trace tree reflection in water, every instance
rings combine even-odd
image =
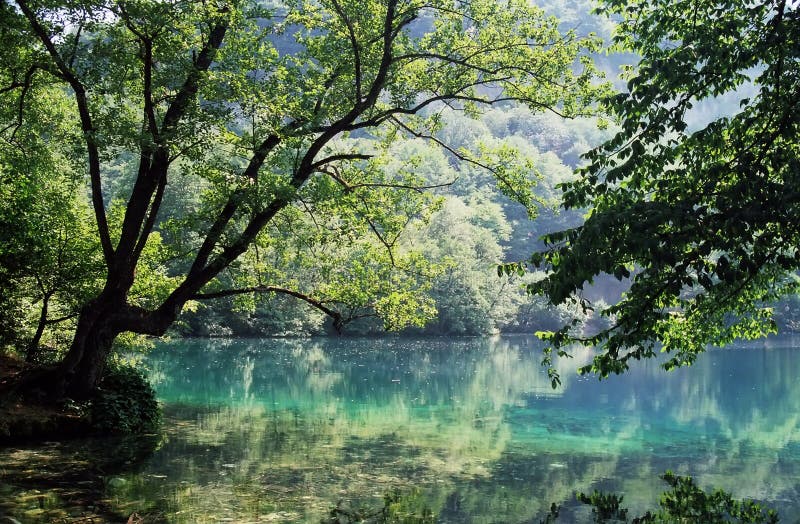
[[[442,521],[531,521],[548,512],[551,502],[563,503],[565,520],[589,517],[574,499],[575,490],[621,491],[632,512],[652,506],[664,486],[658,475],[667,469],[694,475],[701,486],[726,488],[737,496],[765,499],[789,521],[800,516],[795,500],[800,499],[800,385],[795,378],[800,370],[800,354],[788,348],[713,351],[692,368],[666,374],[651,362],[626,375],[602,382],[574,375],[574,369],[592,358],[588,352],[558,364],[565,385],[553,392],[531,338],[443,340],[347,340],[183,341],[164,345],[150,356],[153,380],[165,406],[165,426],[160,446],[150,458],[109,485],[109,474],[104,475],[103,498],[118,515],[133,512],[164,515],[172,522],[320,521],[339,500],[352,507],[379,507],[386,492],[416,493],[413,504],[431,509]]]
[[[33,447],[11,447],[0,449],[0,516],[8,515],[27,523],[76,522],[116,522],[127,519],[131,512],[122,504],[110,497],[109,488],[127,483],[126,478],[141,471],[160,444],[162,438],[157,435],[140,435],[135,437],[85,439],[60,443],[46,443]]]

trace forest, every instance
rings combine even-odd
[[[142,342],[135,335],[244,336],[292,336],[331,333],[375,334],[385,332],[476,335],[554,326],[567,314],[525,294],[524,280],[495,276],[497,263],[526,257],[543,231],[579,221],[579,213],[557,213],[556,185],[568,179],[584,145],[598,142],[603,136],[591,115],[598,113],[597,99],[608,87],[586,54],[599,50],[600,40],[593,31],[560,33],[559,23],[534,6],[485,2],[454,14],[443,8],[407,6],[357,35],[345,6],[332,5],[331,18],[311,6],[254,6],[255,11],[216,14],[188,4],[181,21],[156,7],[78,6],[74,13],[21,4],[4,12],[17,40],[7,49],[6,132],[3,219],[8,234],[3,249],[1,342],[32,361],[54,361],[70,347],[60,373],[77,396],[95,386],[114,346],[127,348]],[[178,38],[201,48],[190,55],[168,55]],[[542,44],[518,47],[498,41],[516,35]],[[94,8],[111,10],[114,24],[92,19]],[[477,20],[468,35],[457,34],[464,15]],[[431,82],[420,84],[423,68],[431,68]],[[223,30],[233,42],[223,47]],[[107,45],[118,36],[125,45]],[[31,49],[30,37],[42,41]]]
[[[602,377],[627,372],[632,362],[668,354],[660,365],[668,370],[692,364],[709,347],[800,330],[797,209],[800,49],[797,2],[604,1],[599,3],[513,0],[226,1],[85,1],[13,0],[0,6],[0,355],[4,355],[0,389],[5,398],[31,403],[87,402],[96,427],[113,383],[157,412],[153,393],[140,371],[126,371],[127,361],[166,338],[441,337],[535,334],[545,342],[541,362],[554,389],[563,382],[557,362],[589,346],[597,351],[577,372]],[[140,430],[159,417],[150,412],[131,426]],[[673,488],[684,481],[666,475]]]
[[[335,333],[376,335],[387,332],[434,335],[480,335],[555,329],[577,315],[591,321],[584,332],[609,323],[608,319],[526,292],[526,285],[540,278],[540,270],[496,276],[497,264],[523,262],[543,246],[542,236],[580,225],[587,206],[560,207],[560,185],[575,180],[574,170],[586,164],[583,154],[613,136],[617,125],[597,116],[580,116],[596,109],[575,108],[573,118],[564,118],[557,101],[532,107],[522,98],[487,95],[491,79],[480,79],[485,107],[471,109],[443,98],[422,106],[416,115],[426,130],[398,127],[391,131],[359,126],[335,147],[371,152],[368,165],[347,164],[330,170],[332,180],[352,169],[364,170],[356,186],[381,189],[348,201],[325,193],[335,190],[318,182],[283,211],[246,252],[205,286],[209,290],[187,302],[168,331],[172,336],[303,336]],[[55,361],[71,343],[82,307],[102,290],[108,272],[93,216],[94,196],[87,189],[78,122],[66,91],[44,78],[49,70],[36,64],[38,50],[7,48],[3,155],[2,220],[4,232],[1,269],[0,342],[5,351],[20,352],[29,361]],[[136,247],[136,278],[126,295],[133,306],[153,309],[174,291],[204,228],[198,226],[225,194],[236,190],[225,169],[244,170],[246,158],[237,152],[228,159],[203,157],[200,148],[247,148],[244,140],[256,141],[258,115],[255,103],[242,100],[237,107],[212,108],[227,115],[203,115],[176,147],[186,148],[170,160],[171,172],[147,225],[151,230]],[[136,86],[103,85],[99,78],[89,77],[108,104],[97,108],[106,136],[96,167],[109,241],[118,239],[140,166],[131,125],[139,118],[134,100],[123,100]],[[609,40],[613,22],[593,14],[589,3],[567,7],[554,3],[542,5],[548,15],[558,16],[561,26]],[[736,114],[743,87],[702,102],[685,117],[690,130],[715,117]],[[598,311],[618,300],[625,284],[603,275],[587,292]],[[301,53],[300,37],[264,28],[275,59]],[[602,74],[612,79],[630,65],[632,55],[618,52],[594,56]],[[797,325],[794,294],[774,304],[775,319],[781,332],[793,332]],[[423,16],[410,26],[409,37],[423,37],[432,22]],[[125,348],[146,342],[133,332],[123,332],[115,343]],[[224,147],[210,127],[222,122],[234,143]],[[73,30],[75,53],[92,45],[88,34]],[[137,60],[132,47],[130,56],[112,55],[103,58],[103,67],[113,67],[113,59]],[[489,162],[502,162],[504,173]],[[89,11],[68,16],[88,18]],[[6,18],[23,15],[12,10]]]

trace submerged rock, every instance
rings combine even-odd
[[[127,484],[127,480],[120,477],[115,477],[108,480],[108,486],[112,488],[117,489],[122,487]]]

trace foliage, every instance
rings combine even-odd
[[[576,494],[577,500],[584,504],[592,505],[592,513],[596,522],[605,522],[610,520],[617,521],[625,521],[626,519],[628,510],[620,507],[624,497],[613,493],[609,494],[603,493],[596,490],[589,496],[581,492]]]
[[[433,280],[430,293],[439,315],[426,327],[427,333],[446,334],[485,334],[497,329],[499,322],[510,317],[514,308],[515,288],[520,288],[507,279],[498,278],[491,273],[491,268],[502,260],[503,251],[498,241],[508,234],[508,225],[499,206],[474,193],[472,202],[468,203],[451,196],[446,198],[441,209],[433,216],[427,226],[410,235],[409,240],[427,259],[444,261],[442,269]]]
[[[654,356],[658,349],[673,354],[663,365],[668,369],[692,363],[707,344],[722,346],[737,338],[754,338],[776,331],[767,303],[797,288],[785,275],[800,268],[800,236],[796,226],[800,148],[800,12],[786,2],[703,1],[665,0],[657,2],[606,0],[602,10],[622,19],[614,38],[617,47],[642,56],[637,68],[629,70],[626,91],[608,99],[608,107],[620,120],[620,130],[614,137],[587,153],[577,180],[563,184],[563,206],[567,209],[588,209],[585,224],[545,236],[548,247],[532,256],[530,264],[551,271],[546,278],[528,287],[531,292],[546,295],[553,304],[572,303],[588,312],[594,305],[581,294],[598,275],[609,274],[631,285],[619,302],[599,310],[613,325],[585,336],[575,333],[576,320],[544,336],[558,353],[576,341],[602,350],[582,372],[593,372],[602,377],[626,370],[631,360]],[[687,123],[696,104],[725,94],[739,97],[739,111],[692,130]],[[738,94],[750,90],[754,96]]]
[[[530,249],[530,239],[538,235],[542,226],[552,228],[568,219],[547,209],[537,221],[528,220],[529,209],[492,189],[496,185],[491,172],[468,163],[458,163],[455,157],[433,143],[418,138],[394,141],[386,152],[381,177],[401,176],[407,183],[431,188],[423,200],[372,188],[352,210],[367,209],[374,224],[391,220],[396,225],[392,236],[382,235],[402,258],[415,252],[426,261],[425,271],[412,279],[412,273],[400,266],[404,282],[415,286],[413,295],[407,292],[409,312],[416,311],[416,321],[394,322],[391,327],[407,332],[431,334],[479,334],[552,328],[567,308],[549,309],[540,297],[526,296],[518,279],[498,278],[489,270],[502,260]],[[321,202],[319,187],[303,199],[314,214],[314,221],[299,210],[282,214],[259,238],[255,249],[244,256],[235,274],[218,276],[219,289],[254,286],[269,282],[300,291],[336,306],[343,313],[345,333],[379,333],[385,324],[372,315],[375,298],[386,294],[366,272],[354,272],[365,260],[356,244],[366,246],[355,233],[369,226],[357,217],[334,213],[335,201],[329,197]],[[292,302],[293,298],[269,293],[218,299],[222,304],[201,304],[196,312],[183,315],[179,332],[200,336],[310,335],[331,332],[311,305]],[[553,200],[553,185],[572,176],[555,154],[540,154],[528,140],[539,139],[513,133],[501,122],[537,118],[523,106],[499,106],[488,109],[478,120],[452,110],[439,111],[443,125],[436,138],[464,150],[477,149],[479,144],[512,148],[520,162],[532,162],[541,176],[534,190],[537,200]],[[570,121],[568,130],[583,141],[595,131],[585,122]],[[544,132],[560,118],[542,116],[537,125],[524,128],[534,134],[542,124]],[[366,259],[386,262],[388,251],[372,246]],[[365,138],[349,142],[363,149],[376,147]],[[469,140],[454,135],[460,132],[470,136]],[[368,300],[354,300],[358,293]]]
[[[160,426],[161,414],[155,393],[141,370],[129,364],[116,364],[108,368],[91,401],[89,412],[92,426],[97,430],[105,434],[112,433],[141,433],[154,431]]]
[[[732,522],[757,524],[778,523],[778,517],[775,511],[763,509],[760,505],[751,501],[737,501],[728,493],[718,489],[711,493],[706,492],[695,485],[691,477],[675,475],[668,470],[661,478],[672,488],[663,494],[659,503],[661,509],[654,513],[648,512],[640,517],[633,518],[631,522],[635,524],[682,522],[701,522],[709,524],[720,524]],[[597,522],[618,521],[627,522],[627,510],[619,508],[623,497],[612,494],[604,494],[596,491],[590,497],[582,493],[577,494],[578,501],[593,506],[593,513]]]
[[[20,349],[30,361],[56,355],[42,355],[40,346],[56,347],[74,326],[68,322],[76,316],[80,305],[98,289],[101,264],[97,254],[98,245],[91,233],[91,216],[82,187],[81,175],[69,158],[69,149],[75,138],[71,120],[63,114],[68,100],[65,94],[45,88],[31,87],[29,95],[34,99],[26,108],[29,125],[22,126],[15,97],[6,92],[0,93],[0,120],[8,123],[0,140],[0,348]]]
[[[196,310],[184,314],[173,328],[178,334],[196,337],[260,337],[267,336],[287,337],[317,335],[326,333],[325,321],[327,317],[321,312],[309,305],[292,297],[279,294],[259,294],[251,310],[243,311],[234,303],[233,298],[221,299],[213,304],[201,304]]]
[[[0,90],[15,107],[16,127],[32,130],[30,104],[42,93],[65,93],[72,103],[59,107],[74,139],[68,148],[44,139],[43,148],[62,151],[87,184],[105,276],[104,286],[81,309],[78,328],[60,374],[76,378],[69,387],[90,390],[116,336],[126,331],[161,336],[195,302],[235,296],[244,310],[253,310],[252,293],[282,293],[302,300],[330,316],[337,328],[354,316],[374,314],[391,328],[420,324],[433,313],[423,291],[437,269],[417,254],[403,249],[402,236],[406,227],[423,220],[435,204],[428,188],[414,172],[414,162],[390,169],[392,144],[413,137],[442,147],[454,160],[491,171],[498,189],[533,210],[536,200],[526,163],[507,144],[487,144],[468,150],[451,147],[436,137],[444,107],[476,116],[489,107],[513,102],[571,117],[595,113],[594,101],[606,91],[588,55],[600,47],[596,36],[560,31],[558,21],[524,0],[477,0],[470,2],[399,0],[284,2],[267,7],[257,2],[77,2],[61,6],[42,0],[18,0],[0,8],[0,28],[7,44],[0,55]],[[117,217],[110,202],[125,201]],[[323,286],[326,271],[337,286]],[[161,261],[154,266],[147,261],[151,254]],[[2,132],[9,141],[14,125]]]
[[[580,492],[575,494],[577,501],[592,507],[593,521],[598,523],[627,522],[634,524],[689,522],[712,524],[736,523],[743,524],[777,524],[779,515],[774,511],[765,509],[753,501],[742,501],[734,499],[731,494],[719,489],[709,493],[696,486],[692,477],[676,475],[668,471],[661,477],[671,488],[662,494],[659,503],[659,511],[647,511],[643,516],[628,518],[629,509],[622,507],[623,496],[611,493],[604,493],[596,490],[590,495]],[[437,520],[428,508],[415,509],[415,495],[402,495],[396,491],[384,496],[384,507],[375,509],[352,509],[340,502],[330,513],[330,517],[321,522],[331,524],[360,522],[381,523],[431,523]],[[553,503],[541,523],[553,524],[558,522],[563,508]]]

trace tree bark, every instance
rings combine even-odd
[[[39,351],[39,345],[45,328],[47,324],[47,318],[48,314],[49,302],[52,293],[45,293],[42,298],[42,305],[40,313],[40,316],[36,331],[27,348],[25,358],[26,362],[31,363],[35,361]]]
[[[69,350],[58,369],[58,378],[56,382],[56,395],[80,399],[88,397],[97,385],[105,368],[106,359],[110,353],[114,340],[121,331],[115,330],[115,309],[111,301],[102,295],[91,301],[81,310],[75,335]]]
[[[126,332],[155,336],[162,336],[176,319],[185,301],[175,301],[154,311],[149,311],[127,303],[127,291],[133,283],[133,278],[112,278],[107,281],[105,290],[99,295],[84,306],[79,314],[77,327],[70,349],[56,371],[57,376],[53,386],[55,395],[79,399],[87,398],[97,386],[103,375],[114,341],[119,334]]]

